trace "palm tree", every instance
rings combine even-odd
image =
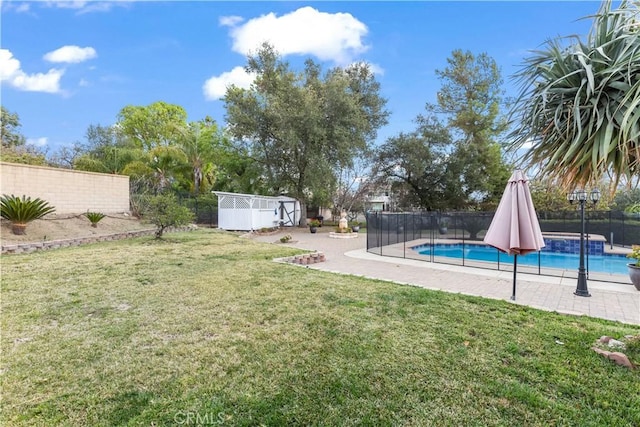
[[[196,196],[200,194],[201,190],[201,185],[205,179],[212,180],[215,167],[212,160],[214,157],[214,140],[217,133],[217,126],[210,120],[205,119],[203,121],[191,123],[185,128],[179,128],[180,135],[179,146],[183,153],[190,168],[190,173],[193,180],[193,192]]]
[[[524,67],[514,76],[521,82],[521,92],[514,105],[511,118],[515,130],[511,133],[512,149],[519,149],[530,143],[533,147],[522,156],[522,162],[538,168],[541,174],[555,180],[566,187],[593,183],[606,174],[611,174],[615,186],[623,177],[629,184],[640,175],[640,13],[637,1],[623,1],[617,10],[611,10],[611,0],[606,0],[593,18],[593,24],[586,42],[575,36],[568,38],[574,42],[565,48],[559,39],[548,41],[544,50],[536,51],[525,62]]]

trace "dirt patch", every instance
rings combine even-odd
[[[113,214],[102,219],[94,229],[89,221],[84,215],[68,216],[49,215],[44,219],[34,221],[28,224],[25,235],[14,235],[11,230],[11,223],[5,219],[0,219],[0,241],[3,246],[27,243],[35,243],[56,240],[108,235],[129,231],[151,229],[155,227],[151,224],[145,223],[131,216]]]

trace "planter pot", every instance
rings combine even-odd
[[[358,231],[359,233],[359,228],[361,227],[357,226],[352,226],[352,231],[357,233]]]
[[[13,223],[12,222],[11,228],[12,226],[12,231],[14,235],[24,235],[25,233],[26,228],[27,224]]]
[[[448,228],[446,227],[440,227],[439,230],[439,234],[443,235],[448,233]]]
[[[636,266],[632,264],[627,264],[629,271],[629,275],[632,283],[639,292],[640,290],[640,267]]]
[[[309,226],[311,227],[309,228],[311,233],[316,233],[317,231],[317,227],[313,226]]]

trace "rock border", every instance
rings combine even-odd
[[[321,252],[310,253],[281,258],[274,259],[275,262],[286,263],[300,265],[310,265],[326,261],[325,253]]]
[[[121,240],[131,238],[153,235],[157,229],[153,228],[151,229],[137,230],[98,236],[91,236],[68,239],[63,239],[39,242],[33,242],[2,246],[1,249],[1,254],[12,254],[29,253],[37,251],[63,248],[77,246],[99,242]],[[199,227],[192,225],[183,227],[172,227],[165,230],[165,232],[174,232],[193,231]]]

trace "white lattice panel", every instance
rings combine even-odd
[[[219,203],[219,209],[234,209],[234,197],[225,196],[220,198]]]
[[[244,198],[236,198],[235,200],[236,204],[235,205],[235,209],[249,209],[251,208],[249,199]]]

